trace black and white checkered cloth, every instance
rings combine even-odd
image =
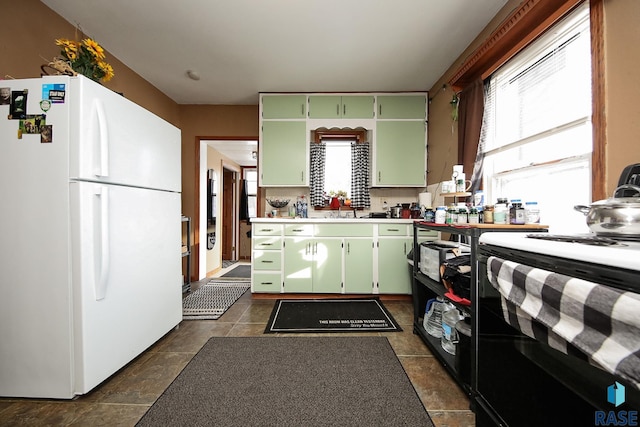
[[[487,275],[490,282],[501,294],[503,313],[506,322],[526,335],[546,343],[554,349],[577,356],[602,369],[627,380],[640,390],[640,294],[625,291],[494,257],[488,257]]]

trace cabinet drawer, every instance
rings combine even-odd
[[[253,242],[253,250],[280,250],[282,247],[282,238],[279,236],[273,236],[271,237],[254,237]]]
[[[378,236],[408,236],[408,228],[407,224],[378,224]]]
[[[283,224],[253,224],[253,228],[252,231],[253,235],[260,236],[267,236],[280,235],[283,228]]]
[[[262,272],[254,272],[252,282],[253,286],[252,291],[255,292],[281,292],[281,274],[273,272],[272,273]]]
[[[253,266],[254,270],[281,270],[281,251],[265,250],[253,250]]]
[[[316,224],[314,228],[314,235],[322,237],[373,237],[373,224],[324,224],[320,225]]]
[[[313,224],[286,224],[284,231],[285,236],[295,236],[299,235],[304,236],[313,236]]]

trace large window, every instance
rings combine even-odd
[[[549,225],[552,233],[588,232],[583,215],[574,210],[573,206],[591,202],[591,160],[592,144],[591,121],[591,59],[588,9],[585,5],[554,26],[539,39],[494,73],[488,83],[483,127],[484,185],[487,200],[494,201],[499,197],[537,202],[541,209],[541,222]]]

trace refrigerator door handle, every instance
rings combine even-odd
[[[110,259],[109,254],[109,193],[107,187],[100,187],[95,194],[98,198],[100,208],[99,223],[96,227],[97,235],[100,236],[99,249],[99,253],[94,252],[96,269],[95,268],[94,287],[96,301],[104,299],[106,295]]]
[[[105,177],[109,176],[109,148],[108,127],[104,107],[100,99],[95,99],[93,103],[94,111],[93,119],[94,119],[93,125],[97,125],[98,135],[97,143],[99,144],[96,151],[100,156],[99,160],[95,165],[95,175]]]

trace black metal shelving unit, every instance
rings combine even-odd
[[[414,315],[414,321],[413,330],[425,343],[451,376],[470,397],[477,388],[477,337],[476,332],[478,328],[478,273],[477,252],[480,235],[486,232],[546,232],[546,226],[477,224],[471,225],[439,225],[417,221],[414,225],[414,234],[412,295]],[[450,300],[445,296],[446,290],[441,282],[435,281],[420,272],[419,266],[420,256],[420,244],[417,237],[419,229],[428,229],[463,237],[466,242],[460,243],[469,246],[470,254],[471,305],[467,306]],[[469,384],[465,383],[456,368],[455,361],[455,356],[450,354],[443,349],[438,338],[433,337],[427,333],[422,324],[427,300],[439,296],[452,303],[459,309],[470,316],[471,324],[471,333],[470,350],[468,355],[460,355],[464,358],[461,363],[468,363],[470,375]]]

